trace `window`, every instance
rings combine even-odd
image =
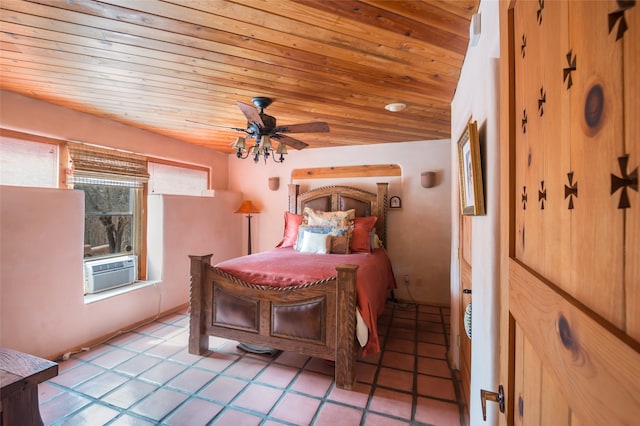
[[[71,174],[70,183],[74,189],[85,191],[84,258],[88,261],[97,259],[129,255],[136,255],[138,260],[138,279],[146,279],[146,262],[142,261],[147,256],[144,244],[145,228],[144,212],[146,208],[145,197],[145,185],[149,177],[146,158],[135,154],[69,142],[68,147]]]
[[[201,167],[194,166],[174,165],[150,161],[149,166],[150,179],[149,180],[149,194],[166,194],[202,196],[208,188],[208,169]]]
[[[0,139],[0,184],[18,186],[51,187],[56,188],[58,184],[58,145],[50,143],[26,141],[3,136]]]

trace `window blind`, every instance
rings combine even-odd
[[[20,140],[7,137],[0,137],[0,184],[5,185],[47,187],[55,188],[58,184],[58,149],[57,145],[45,143]]]
[[[71,162],[71,183],[77,183],[111,185],[116,186],[141,187],[149,180],[148,165],[146,157],[140,155],[104,148],[76,143],[67,143]]]
[[[149,193],[200,196],[208,189],[208,175],[207,171],[199,169],[162,164],[151,161],[149,163],[150,178],[148,187]]]

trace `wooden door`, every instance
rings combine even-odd
[[[466,424],[469,424],[470,414],[471,361],[471,355],[472,349],[471,340],[468,336],[465,327],[465,312],[472,299],[471,236],[472,216],[460,216],[460,253],[459,257],[460,273],[460,293],[459,298],[460,302],[459,311],[460,316],[458,336],[460,383],[461,398]]]
[[[533,425],[636,425],[640,416],[640,199],[637,173],[640,162],[640,90],[637,82],[640,75],[640,7],[633,2],[613,1],[519,1],[500,3],[501,38],[501,296],[500,375],[506,398],[506,416],[499,416],[500,424]],[[488,411],[497,409],[488,402]]]

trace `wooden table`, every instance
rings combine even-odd
[[[0,404],[1,418],[0,425],[4,426],[23,425],[43,425],[39,409],[38,392],[38,384],[58,375],[58,364],[41,358],[6,348],[0,347]]]

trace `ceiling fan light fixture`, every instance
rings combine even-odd
[[[246,139],[243,137],[237,137],[234,143],[233,144],[233,149],[239,152],[246,150]]]
[[[261,143],[262,147],[265,151],[266,152],[272,150],[271,138],[267,135],[263,135],[265,136],[262,136],[262,141]]]
[[[404,103],[390,103],[385,106],[386,111],[387,110],[393,112],[398,112],[403,110],[408,106]]]

